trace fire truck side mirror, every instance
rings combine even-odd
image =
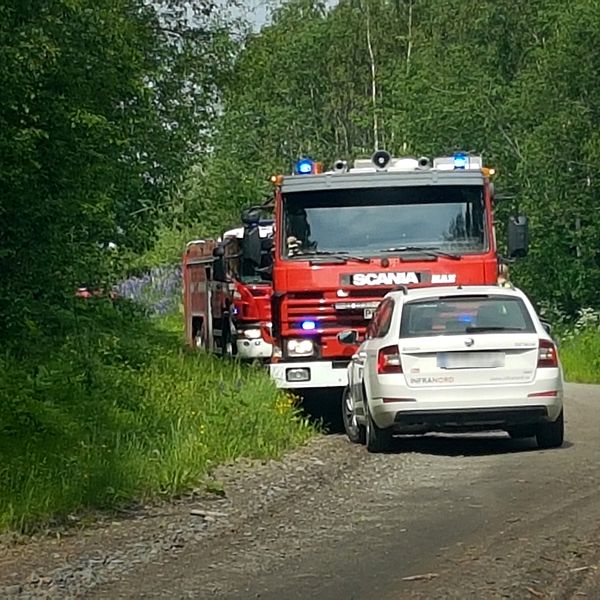
[[[528,222],[527,217],[523,215],[519,215],[515,216],[510,216],[508,223],[508,253],[510,258],[518,258],[526,256],[528,252],[529,239]]]
[[[259,227],[255,226],[245,230],[243,239],[242,240],[242,252],[244,260],[252,263],[257,266],[261,266],[262,246]]]
[[[224,248],[222,246],[218,246],[213,249],[213,255],[214,259],[212,267],[212,276],[215,281],[226,281],[225,252]]]
[[[257,225],[259,223],[261,214],[259,209],[252,207],[243,210],[241,214],[241,219],[243,224],[248,227],[249,226]]]
[[[552,334],[552,327],[549,321],[545,320],[544,318],[540,317],[540,321],[542,325],[546,332],[550,335]]]

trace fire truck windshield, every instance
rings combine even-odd
[[[325,190],[291,193],[284,196],[283,213],[284,248],[283,255],[289,258],[321,252],[350,253],[361,256],[372,256],[406,249],[416,253],[436,250],[438,256],[448,253],[455,255],[480,253],[487,250],[489,238],[482,186],[413,186],[408,187]]]

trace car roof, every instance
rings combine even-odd
[[[524,293],[519,289],[512,287],[503,287],[492,285],[479,285],[477,286],[440,286],[421,288],[411,288],[406,291],[400,290],[389,292],[386,297],[391,297],[398,301],[407,302],[414,300],[431,299],[450,296],[497,295],[502,295],[508,297],[516,297],[521,299],[525,298]]]

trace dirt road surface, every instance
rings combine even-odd
[[[538,451],[533,440],[513,441],[503,434],[401,438],[390,455],[368,455],[364,448],[349,444],[343,436],[323,436],[279,463],[230,466],[221,472],[226,494],[217,500],[194,495],[172,506],[137,510],[128,519],[100,524],[82,533],[5,547],[0,557],[0,598],[198,598],[303,600],[489,598],[600,598],[600,387],[568,384],[565,405],[567,441],[562,449]]]

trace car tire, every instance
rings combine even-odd
[[[367,450],[371,453],[380,453],[388,451],[391,447],[392,441],[392,429],[388,428],[382,429],[377,426],[372,417],[368,406],[368,402],[365,401],[366,419],[366,429],[365,434]]]
[[[344,430],[349,440],[353,443],[360,444],[364,444],[366,439],[366,429],[364,425],[361,425],[356,422],[356,415],[354,409],[354,404],[351,396],[349,387],[346,387],[343,393],[341,410]]]
[[[537,431],[536,436],[538,447],[544,449],[561,447],[564,441],[564,420],[563,413],[562,410],[556,421],[542,424]]]

